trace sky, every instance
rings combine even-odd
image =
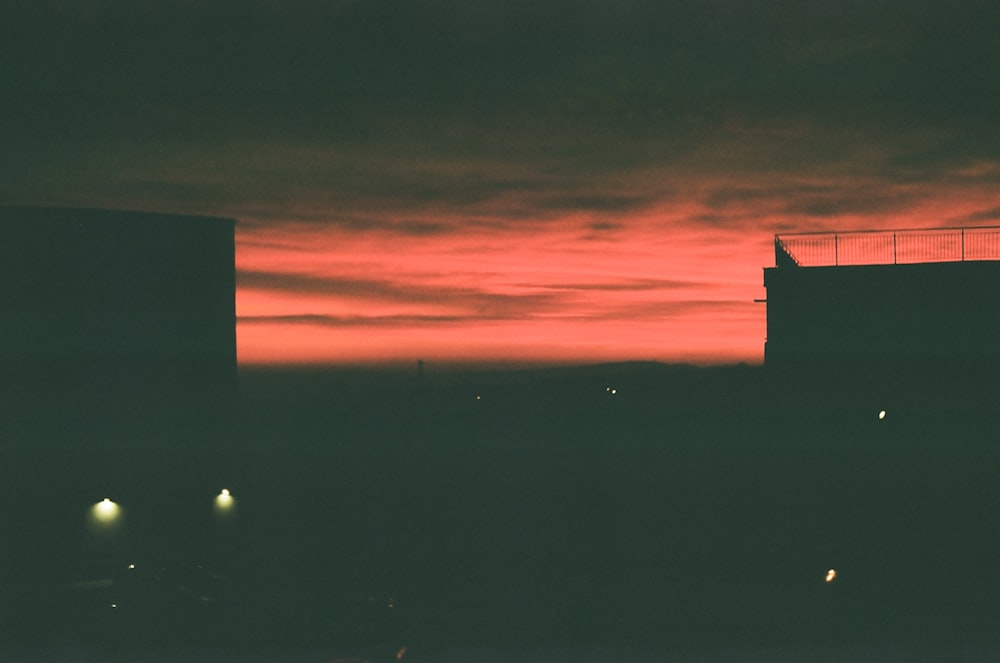
[[[507,363],[649,360],[706,364],[762,361],[766,327],[762,268],[774,265],[773,236],[783,232],[1000,224],[1000,38],[1000,2],[861,1],[423,0],[150,2],[79,0],[71,2],[5,2],[0,9],[0,145],[0,204],[98,207],[226,216],[236,218],[237,339],[240,364]]]

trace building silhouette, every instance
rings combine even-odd
[[[27,435],[60,423],[68,436],[99,428],[101,441],[124,435],[129,422],[190,421],[219,412],[223,401],[234,392],[236,375],[234,221],[230,219],[91,209],[0,207],[3,240],[0,244],[0,369],[5,420]]]
[[[1000,227],[781,235],[775,237],[775,267],[764,268],[764,284],[767,290],[767,338],[765,346],[765,364],[770,367],[835,367],[839,370],[901,367],[996,366],[1000,357],[1000,308],[996,298],[1000,288]]]

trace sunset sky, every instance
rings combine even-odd
[[[792,231],[1000,224],[1000,2],[840,0],[659,2],[634,0],[369,0],[321,2],[6,2],[0,10],[0,145],[0,204],[107,207],[236,217],[238,352],[241,363],[491,362],[659,360],[710,363],[762,360],[766,329],[761,268],[773,265],[773,234]]]

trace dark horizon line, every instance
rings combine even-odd
[[[716,362],[647,360],[641,359],[605,361],[519,359],[453,360],[417,359],[410,360],[385,360],[330,362],[265,362],[238,363],[237,370],[241,373],[288,372],[408,372],[423,369],[433,372],[490,371],[528,371],[535,370],[558,371],[578,371],[645,368],[652,369],[688,369],[695,370],[725,368],[764,367],[763,360],[729,360]]]

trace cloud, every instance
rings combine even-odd
[[[404,315],[384,316],[338,316],[314,314],[303,314],[299,315],[238,316],[238,324],[258,325],[265,324],[318,326],[335,327],[357,327],[361,326],[382,327],[408,327],[430,325],[441,325],[468,322],[468,318],[459,316]]]
[[[585,283],[520,283],[520,287],[559,291],[579,291],[583,292],[592,291],[619,292],[657,291],[662,290],[681,290],[690,288],[697,283],[691,281],[658,279],[625,278],[619,281],[613,282],[608,281]]]
[[[813,218],[817,217],[838,218],[851,215],[875,215],[893,211],[911,209],[926,198],[928,194],[916,187],[893,187],[885,183],[874,186],[846,187],[839,191],[820,195],[807,195],[787,200],[783,211],[789,215],[801,215]]]
[[[952,221],[956,223],[975,224],[985,222],[992,222],[1000,220],[1000,206],[990,208],[981,210],[954,218]]]
[[[485,319],[522,319],[537,314],[551,312],[557,305],[556,297],[550,294],[536,292],[502,293],[479,288],[429,282],[426,276],[397,277],[396,280],[355,278],[340,276],[315,276],[296,274],[264,272],[241,269],[237,273],[237,288],[249,290],[279,291],[294,295],[314,295],[343,298],[357,302],[359,307],[377,309],[378,302],[418,306],[442,307],[455,311],[468,318]],[[452,277],[451,282],[465,280]]]

